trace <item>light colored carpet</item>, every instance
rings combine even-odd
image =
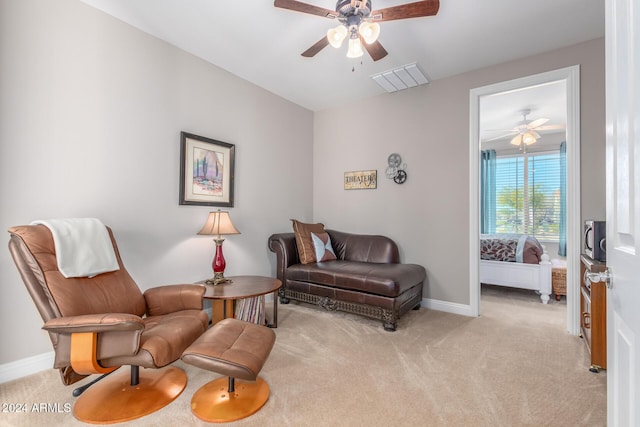
[[[239,426],[358,426],[417,425],[444,426],[606,426],[606,370],[596,374],[589,372],[588,352],[582,340],[564,332],[566,306],[553,300],[544,306],[533,292],[483,286],[480,318],[471,318],[425,309],[410,312],[401,319],[396,332],[385,332],[379,322],[349,314],[333,313],[305,304],[280,305],[276,344],[261,374],[271,387],[271,396],[265,406],[253,416],[232,424]],[[64,387],[53,369],[0,385],[1,403],[55,404],[63,410],[65,403],[73,404],[72,387]],[[190,397],[199,387],[218,376],[176,361],[188,374],[189,384],[178,399],[158,412],[126,424],[133,426],[209,426],[190,413]],[[0,413],[0,426],[68,426],[85,425],[66,412],[32,413]]]

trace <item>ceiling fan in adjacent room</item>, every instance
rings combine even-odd
[[[554,130],[564,129],[564,127],[560,125],[544,125],[551,119],[547,118],[539,118],[535,120],[530,120],[526,117],[531,113],[531,109],[524,109],[519,112],[523,115],[523,120],[519,121],[513,129],[497,130],[495,131],[508,132],[487,140],[485,142],[504,139],[513,136],[510,142],[513,145],[523,148],[536,142],[541,136],[537,131]]]
[[[319,16],[339,21],[340,25],[327,31],[327,35],[301,54],[305,57],[313,57],[329,44],[338,49],[346,38],[348,41],[348,48],[347,57],[355,58],[363,56],[363,46],[375,62],[384,58],[388,53],[377,40],[380,30],[379,22],[412,18],[436,15],[439,8],[439,0],[424,0],[376,10],[372,10],[371,0],[337,0],[335,11],[294,0],[275,0],[273,6],[286,9]]]

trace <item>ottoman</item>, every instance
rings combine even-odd
[[[227,318],[217,323],[202,335],[182,353],[181,361],[226,376],[214,380],[204,385],[194,393],[191,402],[192,412],[200,419],[209,422],[229,422],[244,418],[256,412],[265,404],[269,397],[269,385],[258,375],[272,350],[275,340],[275,334],[271,328],[231,318]]]

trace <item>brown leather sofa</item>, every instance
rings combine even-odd
[[[301,264],[299,257],[294,233],[273,234],[268,240],[269,249],[276,254],[276,274],[283,284],[279,292],[280,303],[287,304],[291,299],[318,305],[328,310],[353,313],[383,321],[384,330],[395,331],[397,326],[397,320],[410,309],[419,309],[422,296],[423,286],[426,276],[426,269],[421,265],[399,263],[399,255],[398,248],[394,241],[385,236],[352,234],[333,230],[326,230],[330,237],[337,259],[329,261],[306,264]]]

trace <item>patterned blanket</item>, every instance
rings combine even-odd
[[[538,240],[531,236],[518,234],[481,234],[481,259],[485,260],[527,263],[536,264],[540,262],[540,258],[543,253],[543,249]]]

